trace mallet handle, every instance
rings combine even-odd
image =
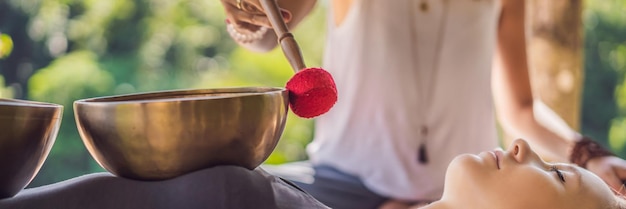
[[[270,22],[278,38],[278,43],[280,43],[283,52],[288,61],[295,72],[306,68],[301,51],[293,35],[289,30],[279,10],[276,0],[260,0],[260,2],[267,15]]]

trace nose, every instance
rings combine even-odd
[[[517,139],[513,141],[511,145],[507,151],[516,161],[520,163],[537,161],[541,161],[540,157],[532,150],[530,146],[525,140],[521,139]]]

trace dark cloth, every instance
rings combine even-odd
[[[333,167],[324,165],[313,165],[308,162],[296,162],[278,165],[263,165],[262,167],[270,173],[287,179],[295,184],[324,204],[334,209],[376,209],[389,198],[387,198],[379,195],[369,190],[362,182],[359,178],[345,173]]]
[[[298,188],[279,178],[271,175],[259,168],[252,171],[241,167],[231,166],[218,166],[187,174],[176,178],[160,181],[138,181],[117,177],[109,173],[99,173],[82,176],[61,182],[36,188],[25,189],[13,197],[0,200],[0,209],[110,209],[165,209],[176,208],[193,209],[197,208],[234,209],[273,209],[328,208]]]

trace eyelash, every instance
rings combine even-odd
[[[556,168],[558,167],[554,166],[551,166],[551,171],[553,171],[558,175],[559,179],[563,182],[565,182],[565,179],[561,171]]]

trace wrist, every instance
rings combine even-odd
[[[611,156],[616,156],[611,151],[603,147],[593,139],[587,136],[582,136],[582,138],[576,142],[570,154],[569,161],[581,167],[586,168],[588,162],[592,159],[600,157]]]

